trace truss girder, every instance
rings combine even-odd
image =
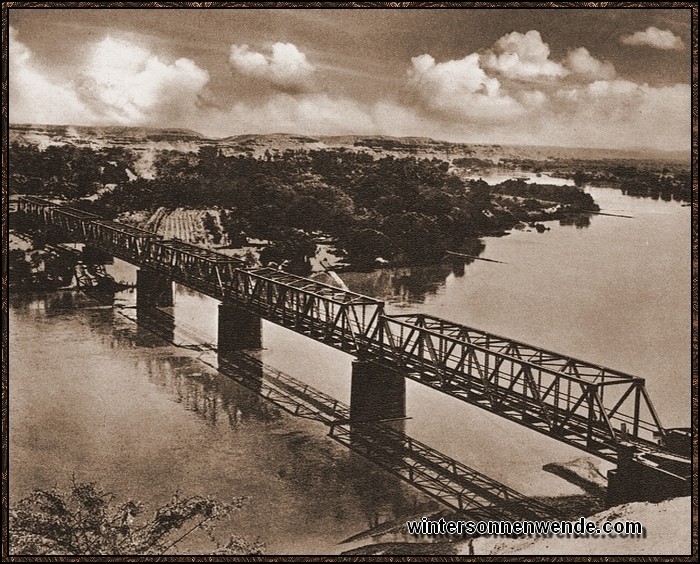
[[[615,459],[618,442],[624,439],[655,447],[654,439],[664,432],[644,388],[643,379],[597,366],[477,330],[425,315],[381,316],[375,330],[367,342],[368,353],[384,366],[398,368],[408,377],[453,396],[605,458]],[[647,419],[642,418],[642,411],[648,415]]]
[[[126,261],[161,272],[174,280],[222,301],[232,301],[273,322],[352,354],[368,356],[391,370],[398,370],[407,377],[599,456],[614,460],[619,442],[624,439],[649,448],[659,448],[654,440],[665,433],[646,391],[643,379],[507,338],[424,314],[386,315],[382,301],[272,268],[249,268],[239,259],[176,240],[166,240],[154,233],[101,218],[93,214],[30,195],[18,200],[18,211],[49,227],[57,228]]]

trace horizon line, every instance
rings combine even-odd
[[[433,142],[454,145],[486,146],[529,147],[576,150],[587,150],[594,151],[599,150],[623,153],[688,153],[689,158],[692,153],[692,146],[681,149],[662,149],[645,146],[629,147],[625,148],[604,146],[547,145],[534,143],[530,144],[501,142],[489,142],[449,141],[442,139],[438,139],[425,135],[404,135],[400,136],[381,133],[351,133],[317,134],[290,132],[256,133],[242,133],[220,136],[210,136],[188,127],[162,127],[151,125],[89,124],[59,124],[26,122],[12,123],[8,121],[8,129],[19,126],[66,128],[113,128],[136,129],[148,129],[164,131],[186,131],[194,133],[204,140],[219,141],[235,137],[248,136],[271,136],[320,137],[358,137],[371,138],[383,137],[393,139],[425,139]]]

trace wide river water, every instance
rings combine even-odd
[[[222,539],[233,533],[266,543],[266,554],[338,553],[354,545],[337,543],[382,522],[403,519],[438,507],[416,491],[325,437],[326,429],[320,424],[292,418],[197,360],[197,353],[181,346],[196,341],[215,343],[217,302],[176,285],[174,313],[178,329],[174,345],[142,330],[120,312],[134,305],[134,291],[118,293],[114,307],[99,306],[78,292],[11,296],[9,325],[10,365],[10,499],[14,502],[35,488],[66,487],[72,478],[95,481],[121,499],[142,499],[151,508],[168,501],[175,490],[187,495],[249,496],[248,505],[216,530]],[[632,198],[612,189],[587,188],[605,212],[632,217],[593,216],[586,228],[547,222],[548,231],[515,230],[504,237],[486,238],[483,256],[500,262],[475,261],[462,269],[447,265],[341,274],[350,289],[387,300],[389,312],[421,311],[644,377],[651,397],[665,427],[689,426],[691,387],[691,208],[677,203]],[[408,382],[406,433],[529,496],[580,494],[581,490],[542,470],[543,463],[569,461],[585,454],[413,382]],[[265,321],[262,358],[267,363],[349,404],[351,357]],[[182,551],[203,552],[206,538],[194,536],[182,545]],[[134,269],[119,263],[110,268],[117,279],[134,279]]]

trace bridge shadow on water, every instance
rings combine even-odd
[[[115,324],[114,337],[124,348],[177,346],[187,352],[178,357],[167,351],[164,358],[150,361],[148,369],[149,379],[167,392],[177,402],[212,426],[225,424],[233,430],[249,422],[268,424],[281,421],[284,412],[297,417],[321,423],[329,428],[328,436],[375,465],[370,476],[356,455],[346,457],[342,465],[333,465],[336,479],[375,499],[399,504],[389,514],[404,515],[411,512],[417,501],[409,502],[410,496],[385,495],[385,491],[397,492],[396,485],[386,472],[409,484],[429,497],[437,500],[460,516],[474,518],[524,519],[545,518],[559,515],[558,511],[538,501],[527,497],[406,435],[403,420],[384,422],[353,421],[349,406],[280,371],[265,365],[254,351],[243,351],[219,355],[214,347],[200,339],[186,339],[170,313],[159,309],[138,310],[124,307],[119,313],[133,322],[126,325]],[[291,431],[286,434],[289,449],[297,456],[304,452],[310,465],[314,455],[308,452],[309,436]],[[313,473],[304,474],[296,464],[279,470],[284,478],[306,484],[314,476],[331,470],[320,464]],[[368,519],[370,530],[379,525],[379,517]],[[313,448],[325,449],[317,444]]]
[[[215,349],[201,341],[185,340],[172,315],[165,311],[150,308],[145,312],[126,307],[118,311],[114,319],[112,335],[117,346],[129,349],[144,347],[151,349],[163,348],[163,355],[149,358],[147,368],[149,381],[165,391],[171,399],[202,420],[211,428],[226,428],[234,432],[253,427],[266,429],[264,433],[265,447],[256,448],[257,465],[269,468],[272,475],[304,496],[322,484],[340,485],[336,519],[343,520],[345,511],[343,498],[358,498],[364,500],[366,524],[370,531],[378,526],[383,519],[393,521],[415,513],[417,507],[429,512],[436,511],[435,501],[426,501],[379,467],[369,464],[366,458],[344,449],[338,449],[316,432],[309,432],[304,425],[290,425],[289,414],[303,419],[328,423],[334,415],[334,404],[342,405],[334,401],[323,407],[326,397],[307,386],[281,373],[263,365],[253,351],[219,358]],[[325,506],[328,500],[316,500],[310,495],[309,505]],[[181,355],[172,354],[173,345],[183,350]]]

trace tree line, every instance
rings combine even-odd
[[[499,204],[499,193],[527,190],[531,202],[543,196],[524,185],[492,187],[482,181],[463,181],[449,171],[449,163],[437,159],[385,156],[379,159],[367,153],[348,150],[287,151],[273,156],[225,155],[215,146],[202,146],[197,154],[161,150],[154,159],[152,180],[125,173],[134,166],[135,155],[123,148],[99,149],[51,146],[44,150],[11,144],[11,189],[16,192],[57,195],[70,199],[97,195],[81,205],[112,219],[122,213],[141,210],[154,211],[159,207],[219,210],[222,228],[231,242],[245,241],[247,237],[272,241],[268,254],[276,260],[311,253],[313,237],[323,234],[332,237],[341,253],[357,266],[371,263],[379,256],[396,263],[427,263],[439,261],[445,250],[459,250],[473,244],[476,238],[508,229],[524,217],[511,206]],[[578,201],[580,190],[548,190],[544,199],[560,201],[572,212],[594,209],[592,201]],[[530,212],[547,208],[551,203],[536,204]],[[213,230],[215,221],[204,221]]]

